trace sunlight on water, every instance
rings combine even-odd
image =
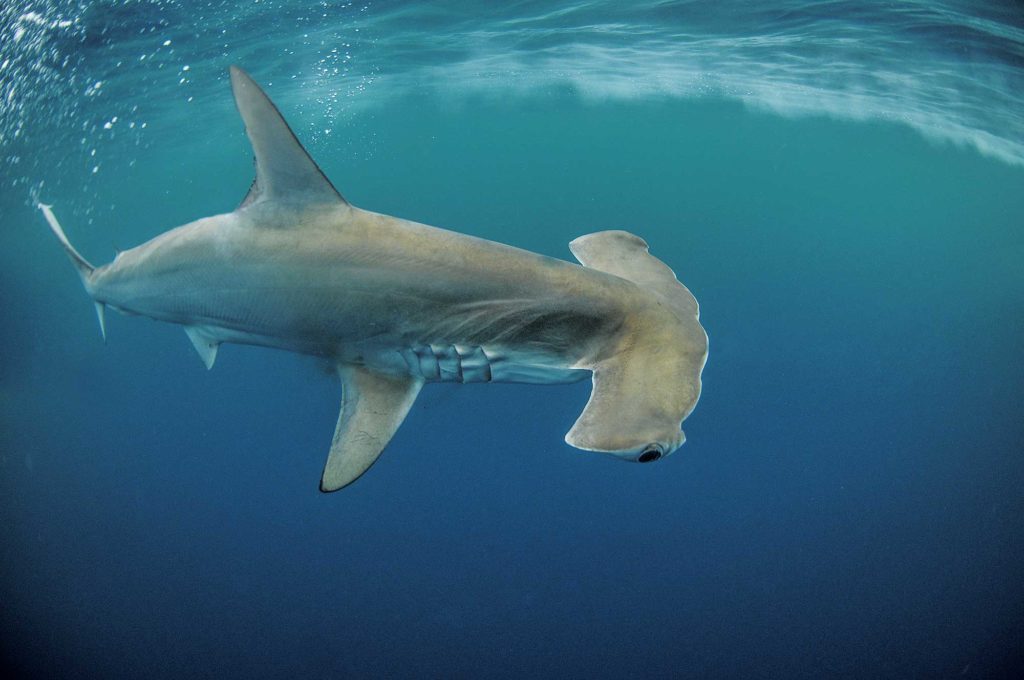
[[[349,99],[358,98],[372,80],[372,71],[352,75],[350,63],[359,45],[359,22],[367,7],[350,3],[323,3],[310,10],[304,3],[190,3],[177,0],[140,1],[136,2],[91,2],[68,8],[67,3],[34,1],[4,5],[0,12],[0,95],[3,107],[0,136],[5,186],[31,185],[68,167],[87,175],[100,174],[113,153],[121,164],[132,146],[144,146],[152,141],[146,132],[153,118],[195,117],[224,110],[223,88],[229,63],[265,64],[259,71],[273,76],[266,83],[298,81],[300,106],[315,109],[319,121],[332,121],[344,113]],[[267,14],[301,32],[276,42],[262,40]],[[314,137],[330,134],[330,122],[312,131]],[[46,157],[46,168],[39,168],[39,157]]]
[[[26,185],[43,179],[34,159],[41,150],[59,150],[57,165],[73,164],[85,173],[102,173],[112,139],[120,137],[114,153],[148,142],[147,125],[155,117],[204,115],[196,102],[218,101],[229,63],[242,63],[302,114],[303,136],[313,141],[329,136],[352,111],[379,107],[410,93],[459,98],[471,96],[536,96],[565,87],[591,99],[728,98],[785,115],[825,115],[854,120],[883,120],[911,126],[930,138],[962,144],[1009,163],[1024,164],[1024,19],[1015,3],[762,3],[646,2],[622,4],[608,0],[568,3],[524,2],[476,13],[471,2],[442,5],[387,2],[189,2],[178,0],[68,3],[20,0],[0,9],[0,95],[3,107],[0,137],[6,186]],[[287,34],[263,39],[268,22],[289,28]]]

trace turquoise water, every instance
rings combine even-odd
[[[0,209],[4,217],[0,273],[0,656],[25,677],[295,677],[1018,677],[1024,628],[1024,360],[1024,12],[1018,3],[939,2],[715,3],[348,3],[26,2],[0,8]],[[685,424],[688,442],[657,465],[630,465],[570,449],[561,439],[587,401],[589,384],[427,386],[382,460],[352,488],[327,496],[316,489],[337,413],[339,389],[329,371],[310,358],[229,345],[207,373],[179,328],[111,314],[103,345],[89,301],[30,198],[51,202],[76,246],[95,263],[181,223],[234,208],[252,180],[251,155],[226,82],[233,62],[262,82],[333,183],[356,205],[567,258],[567,242],[586,232],[619,227],[641,234],[696,295],[712,345],[701,402]]]

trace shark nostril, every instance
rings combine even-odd
[[[645,463],[656,461],[662,457],[662,452],[660,447],[656,445],[651,445],[646,448],[637,459],[638,462]]]

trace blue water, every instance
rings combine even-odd
[[[800,678],[1021,677],[1024,667],[1024,11],[1018,2],[512,2],[508,3],[62,2],[16,0],[0,6],[0,357],[0,661],[23,677],[605,677]],[[351,488],[325,496],[316,487],[337,414],[339,387],[325,365],[285,353],[228,345],[207,373],[179,328],[110,314],[104,346],[89,301],[30,197],[52,203],[77,247],[96,263],[183,222],[234,208],[252,181],[251,156],[225,77],[234,62],[263,83],[334,184],[356,205],[568,258],[567,242],[588,231],[622,227],[643,236],[697,296],[712,345],[701,402],[685,424],[688,441],[674,456],[648,466],[631,465],[568,448],[561,439],[585,404],[590,384],[427,386],[381,461]]]

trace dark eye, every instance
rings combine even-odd
[[[660,446],[652,444],[645,449],[638,458],[637,461],[641,463],[646,463],[656,461],[662,457],[662,451]]]

